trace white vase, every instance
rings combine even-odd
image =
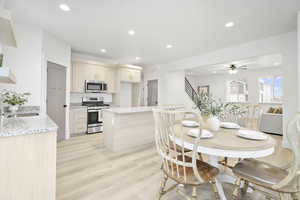
[[[211,116],[211,117],[207,119],[206,123],[208,128],[212,131],[218,131],[220,128],[220,119],[219,121],[218,117],[214,116]]]

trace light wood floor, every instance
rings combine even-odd
[[[126,153],[114,153],[110,152],[104,148],[103,135],[98,134],[73,137],[69,140],[58,143],[57,167],[57,200],[156,200],[161,178],[160,165],[160,160],[153,145],[144,146],[145,148]],[[211,193],[211,189],[209,185],[203,185],[199,190],[199,199],[204,200],[214,199]],[[172,192],[163,199],[174,200],[182,200],[178,196],[176,192]],[[229,195],[232,191],[231,185],[225,185],[226,193]],[[264,199],[257,196],[255,197],[247,197],[244,199]]]

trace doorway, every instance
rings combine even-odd
[[[158,81],[157,79],[155,80],[151,80],[147,81],[147,89],[148,87],[147,95],[148,93],[147,104],[149,106],[157,106],[158,104]]]
[[[47,63],[47,113],[50,117],[57,125],[58,126],[57,139],[59,141],[65,139],[65,126],[66,120],[65,122],[66,112],[65,113],[66,105],[66,68],[63,66],[54,63],[48,62]]]

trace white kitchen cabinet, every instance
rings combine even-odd
[[[137,83],[141,82],[141,71],[139,70],[131,70],[132,77],[132,81],[135,83]]]
[[[130,70],[126,68],[121,68],[120,71],[120,81],[127,82],[131,82],[131,77]]]
[[[94,80],[103,81],[107,83],[108,85],[108,92],[114,93],[115,91],[115,86],[116,78],[115,73],[116,75],[116,69],[111,67],[106,67],[104,66],[85,63],[77,62],[73,62],[72,65],[72,83],[71,90],[72,92],[76,92],[83,93],[84,91],[85,84],[85,80]]]
[[[140,70],[125,68],[121,68],[120,71],[120,81],[125,82],[129,82],[136,83],[141,81],[141,72]]]
[[[76,108],[70,109],[70,132],[71,136],[75,134],[79,134],[86,133],[87,131],[87,108],[83,107],[81,108]]]
[[[86,69],[84,65],[82,65],[79,63],[73,63],[72,66],[72,76],[71,91],[74,92],[78,92],[83,93],[84,91],[85,84],[85,80],[89,80],[88,78],[89,72],[90,71]]]
[[[117,92],[116,91],[116,86],[115,88],[116,82],[115,84],[116,80],[116,70],[112,68],[107,68],[105,72],[105,76],[104,81],[107,83],[108,87],[108,92],[113,93]]]

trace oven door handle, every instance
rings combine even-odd
[[[88,110],[88,112],[99,112],[101,110]]]

